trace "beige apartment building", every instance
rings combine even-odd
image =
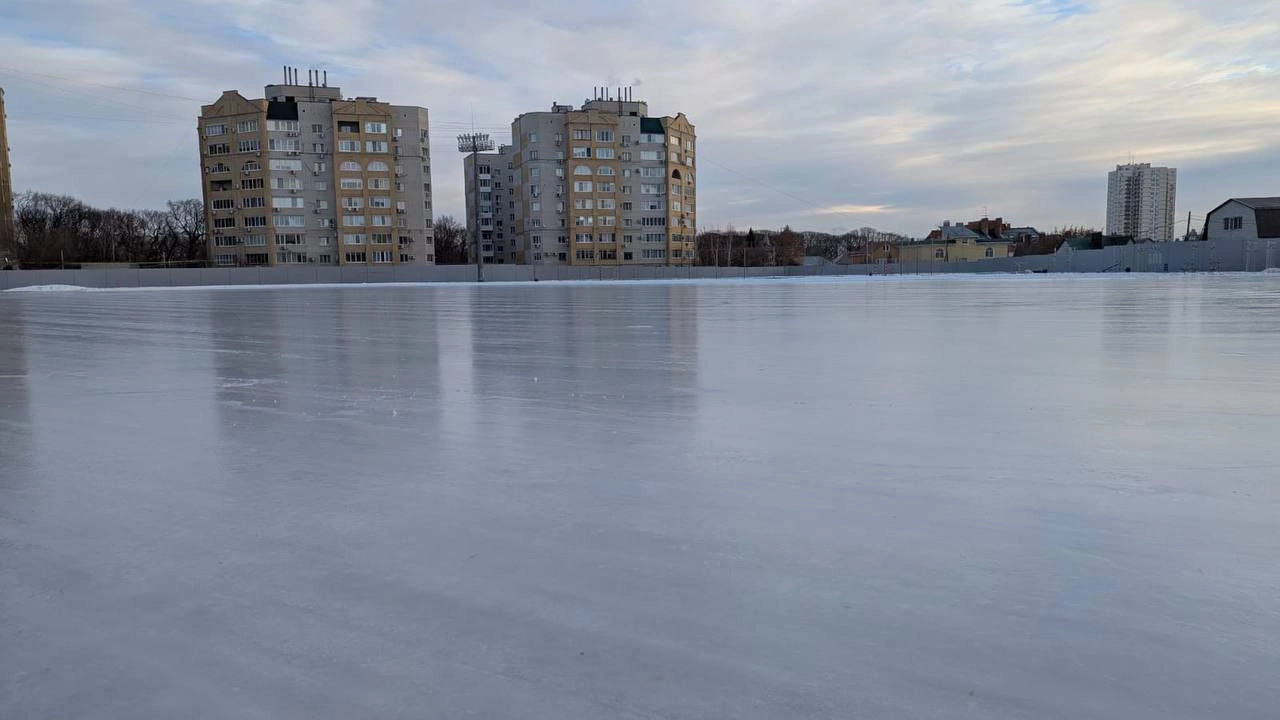
[[[17,267],[16,244],[15,213],[10,158],[7,131],[7,118],[5,108],[4,90],[0,87],[0,269]]]
[[[498,244],[511,248],[507,256],[522,264],[607,265],[684,265],[696,262],[696,231],[695,128],[683,114],[650,118],[647,103],[633,100],[625,89],[616,98],[602,90],[580,108],[556,104],[548,111],[522,114],[512,122],[512,144],[495,153],[482,156],[504,188],[492,188],[492,218],[484,217],[483,193],[480,217],[472,218],[472,205],[468,207],[468,226],[491,231],[496,261]]]
[[[309,73],[308,84],[299,84],[296,69],[285,69],[286,83],[266,86],[263,98],[250,100],[234,90],[224,92],[214,104],[203,106],[198,126],[204,177],[203,190],[211,259],[220,266],[310,264],[333,265],[434,264],[428,113],[423,107],[391,105],[371,97],[344,98],[339,87],[330,87],[317,71]]]

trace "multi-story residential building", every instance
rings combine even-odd
[[[425,264],[434,263],[428,113],[423,107],[392,105],[367,96],[348,99],[313,72],[307,85],[299,84],[296,70],[286,69],[286,84],[265,86],[264,98],[248,100],[235,90],[227,91],[214,103],[203,107],[198,127],[204,176],[203,190],[211,256],[217,265],[271,265],[306,263],[330,265]]]
[[[1148,163],[1136,164],[1118,165],[1108,176],[1108,196],[1106,234],[1114,236],[1128,236],[1138,240],[1172,241],[1175,233],[1174,219],[1176,190],[1176,168],[1154,167]]]
[[[4,90],[0,87],[0,269],[16,267],[17,263],[15,222],[11,168],[7,134]]]
[[[464,158],[464,182],[467,213],[467,241],[469,249],[474,241],[477,221],[480,233],[481,252],[485,263],[514,264],[524,261],[516,243],[514,216],[517,186],[514,182],[514,165],[511,145],[502,145],[493,153],[468,154]]]
[[[683,114],[650,118],[646,102],[632,100],[628,91],[615,98],[600,92],[580,108],[556,104],[549,111],[526,113],[513,120],[510,164],[505,186],[510,191],[505,212],[494,217],[504,221],[503,234],[514,242],[515,261],[528,264],[604,265],[674,265],[694,264],[696,227],[695,128]]]

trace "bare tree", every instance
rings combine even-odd
[[[451,216],[445,215],[435,219],[433,226],[434,230],[435,258],[436,264],[466,264],[469,260],[469,241],[466,228]]]

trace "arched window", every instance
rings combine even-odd
[[[379,161],[371,161],[366,169],[370,172],[389,172],[389,167],[386,163]]]
[[[677,180],[681,179],[681,175],[680,171],[678,169],[674,170],[673,170],[671,175],[672,179],[676,179]]]
[[[606,166],[599,166],[597,169],[597,174],[603,176],[612,176],[616,175],[615,169],[611,166],[604,165]]]
[[[340,171],[347,172],[359,172],[361,168],[360,164],[356,162],[349,161],[341,163]]]
[[[590,167],[583,165],[579,165],[574,168],[574,176],[588,176],[592,175],[592,171]]]

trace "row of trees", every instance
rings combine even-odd
[[[702,266],[791,266],[804,264],[805,242],[801,234],[787,226],[779,231],[757,231],[753,228],[744,233],[736,231],[731,227],[725,231],[704,231],[697,236],[698,263]]]
[[[127,210],[94,208],[71,196],[29,192],[15,198],[17,262],[25,267],[52,267],[82,263],[114,263],[192,265],[209,262],[203,203],[198,199],[169,201],[164,210]],[[898,238],[868,227],[838,235],[794,231],[788,226],[778,230],[734,229],[706,231],[697,235],[698,264],[710,266],[775,266],[802,265],[807,254],[834,260],[869,243]],[[471,261],[471,242],[464,224],[447,215],[434,219],[435,259],[437,264],[464,264]]]
[[[16,239],[17,262],[24,267],[58,267],[69,263],[108,262],[147,264],[194,264],[207,262],[203,202],[197,199],[169,201],[165,210],[127,210],[94,208],[73,197],[28,191],[15,199]]]

